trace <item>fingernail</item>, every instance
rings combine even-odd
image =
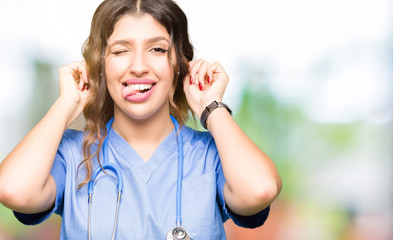
[[[81,90],[82,91],[84,91],[86,87],[86,84],[84,84]]]
[[[190,85],[194,84],[193,83],[193,80],[191,76],[190,78]]]
[[[210,83],[210,78],[211,77],[207,76],[207,82]]]
[[[199,82],[199,89],[202,90],[203,90],[203,86],[201,82]]]

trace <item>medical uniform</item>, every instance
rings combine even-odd
[[[167,232],[176,226],[176,190],[178,162],[177,140],[175,129],[170,133],[159,146],[149,160],[145,162],[129,144],[112,129],[108,135],[108,161],[120,166],[124,182],[123,193],[120,205],[116,239],[165,239]],[[225,180],[217,149],[214,140],[209,132],[200,132],[184,126],[181,129],[183,135],[184,151],[183,177],[181,205],[182,209],[182,225],[194,240],[226,239],[223,223],[230,217],[238,225],[250,228],[261,226],[265,221],[269,212],[269,207],[254,216],[245,217],[233,214],[225,205],[223,191]],[[85,178],[85,168],[81,167],[77,170],[83,156],[82,147],[84,133],[76,130],[67,130],[64,134],[57,153],[51,173],[56,183],[57,191],[56,199],[54,208],[50,211],[38,214],[27,214],[13,213],[21,222],[27,224],[36,224],[42,222],[54,212],[62,216],[61,234],[60,239],[87,239],[88,203],[87,185],[77,190],[78,184]],[[92,239],[110,239],[115,219],[117,193],[116,188],[116,179],[109,175],[102,173],[95,182],[91,218],[91,229]],[[93,160],[93,170],[99,165]]]

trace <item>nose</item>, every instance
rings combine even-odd
[[[149,69],[148,65],[146,61],[146,58],[142,52],[135,52],[133,55],[129,68],[130,73],[134,75],[139,76],[143,75],[149,71]]]

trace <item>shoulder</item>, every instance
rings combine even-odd
[[[216,166],[219,162],[219,156],[217,148],[213,137],[210,132],[206,131],[202,131],[196,130],[186,126],[183,126],[182,130],[184,147],[183,145],[185,156],[186,154],[188,158],[193,159],[197,162],[205,164],[209,162],[213,164],[212,166]]]
[[[64,138],[76,138],[80,137],[79,138],[84,136],[84,132],[79,130],[72,129],[68,129],[64,132],[63,137]]]
[[[77,148],[81,148],[83,142],[84,136],[84,132],[82,131],[71,129],[67,129],[64,133],[61,140],[59,147],[59,150],[64,149]]]
[[[67,129],[64,133],[62,138],[62,142],[79,142],[83,141],[84,137],[84,132],[82,131],[71,129]]]
[[[63,172],[63,168],[66,168],[66,166],[74,166],[74,164],[79,164],[83,155],[83,147],[84,133],[85,132],[71,129],[69,129],[64,132],[60,143],[58,147],[54,163],[53,162],[52,173],[54,173],[56,169],[61,169]],[[52,174],[52,176],[59,175],[58,171],[56,174]]]
[[[193,129],[187,126],[183,126],[182,129],[183,136],[183,141],[198,143],[203,144],[207,144],[214,143],[214,140],[210,132],[206,131],[201,131]]]

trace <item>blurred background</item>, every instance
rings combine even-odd
[[[273,205],[269,219],[264,226],[253,230],[239,229],[230,220],[225,224],[228,239],[311,240],[393,240],[393,147],[393,0],[242,0],[202,0],[196,1],[176,0],[188,16],[190,33],[197,57],[220,62],[231,77],[224,99],[234,111],[234,118],[244,130],[276,163],[283,181],[283,190]],[[101,1],[95,0],[34,0],[0,1],[0,162],[44,115],[58,95],[57,71],[59,67],[81,59],[81,47],[88,34],[92,15]],[[56,215],[38,226],[25,226],[17,222],[11,211],[0,204],[0,240],[29,239],[58,239],[61,219]]]

